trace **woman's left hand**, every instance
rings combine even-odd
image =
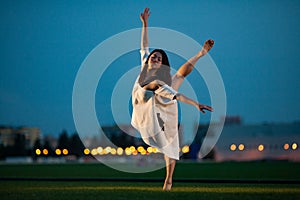
[[[200,105],[199,103],[197,108],[204,114],[206,113],[205,110],[207,110],[211,112],[213,112],[213,108],[209,106],[201,104]]]

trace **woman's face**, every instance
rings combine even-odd
[[[157,69],[161,66],[162,62],[162,54],[159,52],[155,52],[152,54],[151,55],[149,59],[148,64],[149,69]]]

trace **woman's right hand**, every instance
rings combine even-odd
[[[143,13],[140,14],[140,18],[142,22],[145,26],[148,26],[148,19],[150,15],[150,13],[149,8],[145,8]]]

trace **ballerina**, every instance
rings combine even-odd
[[[170,73],[170,66],[167,54],[162,49],[156,49],[149,53],[148,36],[148,19],[150,15],[149,8],[145,8],[143,13],[141,13],[140,18],[143,24],[142,28],[141,47],[140,53],[141,55],[141,71],[133,87],[132,94],[132,98],[133,110],[131,123],[140,133],[144,142],[149,145],[156,148],[163,153],[166,165],[166,172],[165,181],[163,186],[163,190],[171,190],[172,184],[173,174],[177,160],[179,160],[178,116],[177,100],[194,106],[200,111],[205,114],[205,111],[213,111],[213,108],[195,101],[182,94],[177,92],[185,77],[191,73],[197,61],[211,49],[214,43],[214,40],[207,40],[199,52],[180,67],[172,77]]]

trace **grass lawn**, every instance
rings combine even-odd
[[[286,184],[282,183],[270,184],[259,183],[259,181],[268,180],[300,180],[300,163],[280,162],[249,162],[203,163],[189,163],[179,162],[174,173],[174,180],[172,192],[162,192],[162,187],[165,168],[149,173],[128,173],[117,171],[99,163],[87,164],[78,164],[74,163],[68,164],[4,164],[0,165],[0,198],[12,200],[17,199],[126,199],[233,199],[291,199],[295,200],[300,199],[300,184]],[[256,183],[209,183],[201,182],[201,180],[256,180]],[[96,178],[116,178],[120,180],[123,178],[158,180],[158,182],[124,181],[97,181]],[[43,180],[39,181],[31,180],[27,178],[49,178],[52,180]],[[5,180],[5,178],[26,178],[28,180]],[[63,178],[68,178],[70,181],[62,181]],[[179,182],[184,179],[188,182]]]
[[[66,182],[32,181],[0,181],[1,186],[0,191],[1,200],[7,199],[11,200],[18,199],[56,199],[58,200],[67,199],[137,199],[220,199],[275,199],[296,200],[300,198],[300,190],[299,185],[261,184],[208,184],[198,183],[194,184],[190,183],[175,183],[171,192],[165,192],[161,190],[162,183],[120,182]]]

